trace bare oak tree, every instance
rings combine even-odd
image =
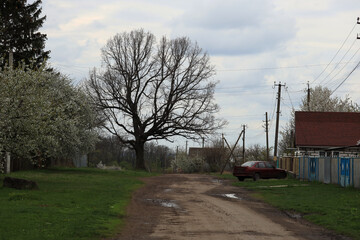
[[[102,109],[107,123],[103,125],[109,132],[117,136],[121,142],[126,144],[135,150],[137,159],[136,168],[145,170],[144,155],[144,145],[146,141],[165,139],[171,141],[172,136],[181,136],[195,139],[203,135],[209,134],[220,128],[225,122],[215,119],[214,114],[220,109],[214,102],[213,96],[216,83],[209,79],[215,74],[214,69],[209,60],[209,56],[196,44],[192,43],[189,39],[184,37],[171,40],[164,37],[157,43],[153,34],[140,30],[136,30],[129,33],[125,32],[117,35],[110,39],[102,50],[102,71],[94,70],[90,75],[87,86],[89,92],[98,108]]]

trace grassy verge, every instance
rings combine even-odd
[[[229,174],[221,177],[234,179],[234,185],[247,188],[253,190],[253,195],[261,199],[282,210],[301,213],[304,218],[314,223],[325,227],[338,233],[352,237],[355,239],[360,239],[360,190],[352,188],[343,188],[339,186],[330,184],[325,184],[314,182],[300,181],[295,179],[269,180],[262,180],[255,182],[251,180],[240,182]]]
[[[10,173],[10,176],[36,181],[40,189],[36,191],[10,189],[1,187],[4,175],[0,175],[0,239],[55,239],[98,239],[114,234],[122,225],[126,206],[129,202],[132,192],[143,184],[138,177],[151,176],[147,173],[131,171],[106,171],[95,169],[51,169],[53,170],[30,171]]]

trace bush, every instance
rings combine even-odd
[[[122,169],[130,170],[134,169],[133,168],[132,164],[126,161],[122,161],[118,164]]]
[[[208,165],[204,162],[202,158],[198,157],[189,157],[185,154],[183,153],[177,155],[176,159],[172,161],[171,165],[175,172],[192,173],[196,172],[205,171],[209,169]]]

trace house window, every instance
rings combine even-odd
[[[319,155],[320,153],[320,157],[325,157],[325,152],[320,152]]]

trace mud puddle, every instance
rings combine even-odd
[[[145,199],[148,201],[154,204],[159,205],[163,207],[170,208],[175,208],[180,209],[180,206],[172,200],[156,199]]]
[[[216,196],[220,196],[224,198],[234,199],[241,200],[241,198],[237,196],[235,195],[237,194],[231,193],[227,194],[216,194]]]
[[[298,187],[309,186],[309,184],[295,184],[291,185],[281,185],[265,186],[259,186],[256,188],[281,188],[294,187]]]
[[[223,181],[219,179],[212,179],[211,182],[214,183],[222,183]]]

